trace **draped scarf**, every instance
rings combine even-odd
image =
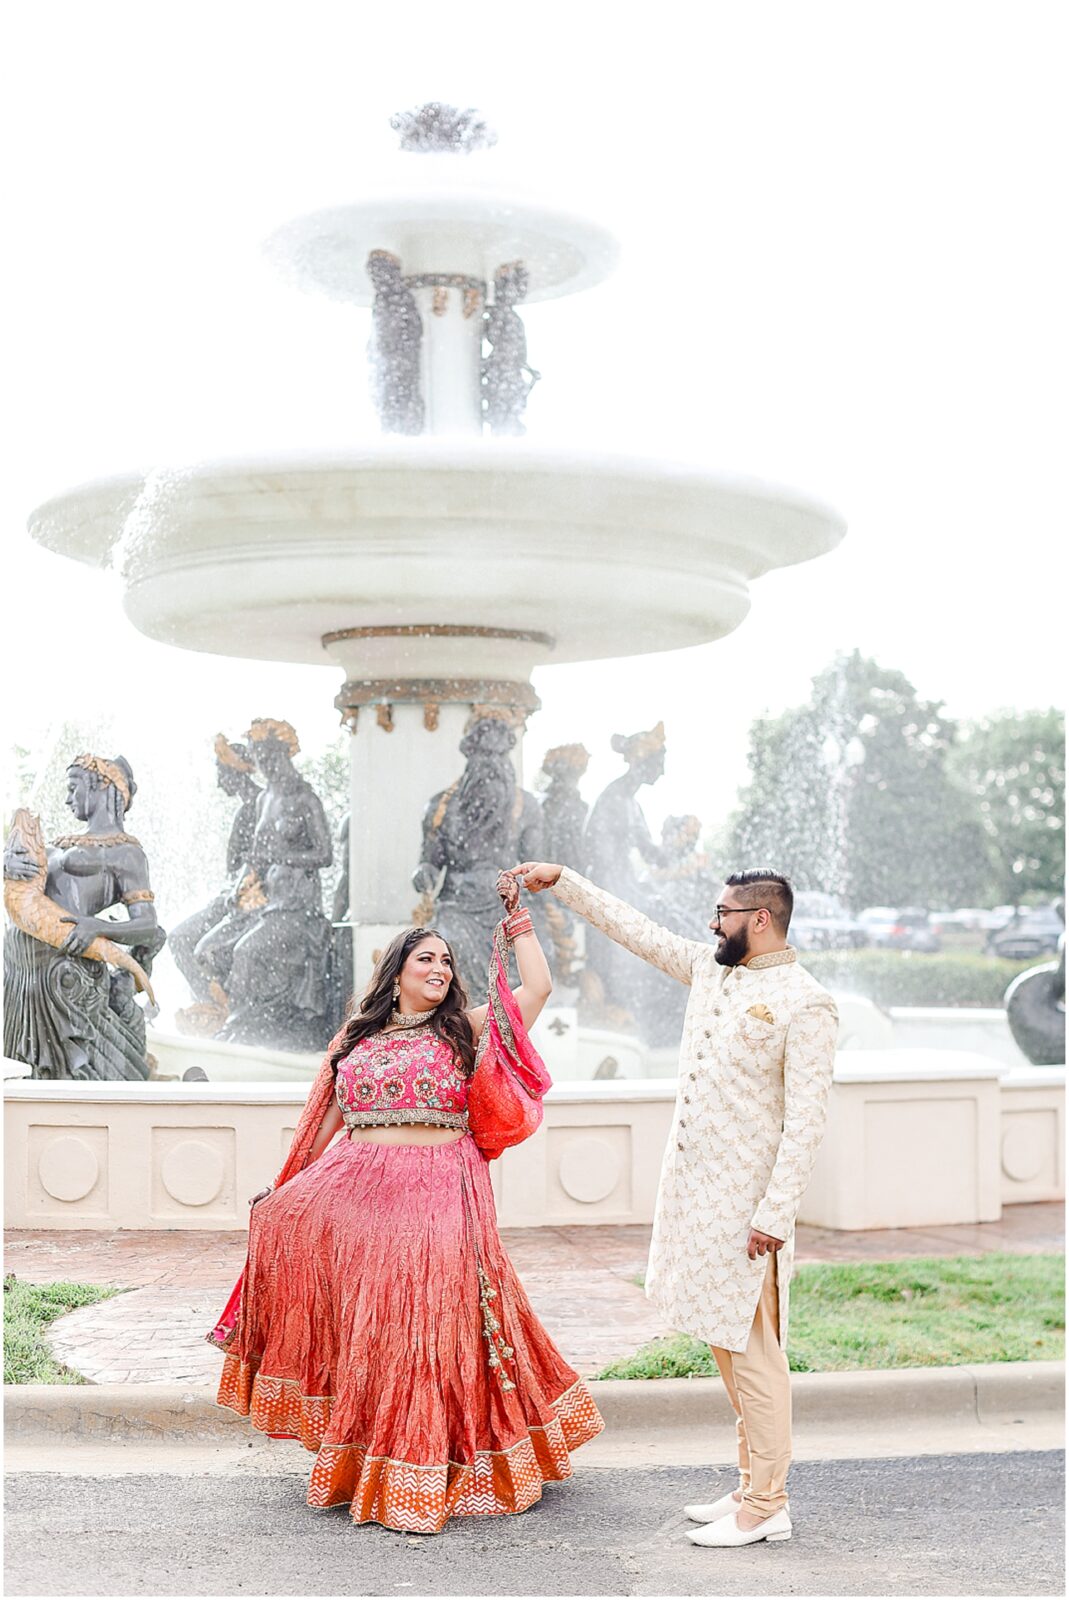
[[[334,1097],[335,1081],[331,1066],[332,1054],[344,1039],[347,1023],[343,1025],[330,1042],[312,1085],[297,1125],[287,1157],[274,1183],[276,1189],[304,1170],[314,1141]],[[218,1321],[206,1337],[208,1342],[225,1351],[233,1340],[240,1308],[245,1273],[244,1268]]]

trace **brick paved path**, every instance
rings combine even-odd
[[[242,1267],[246,1242],[245,1232],[136,1231],[122,1232],[12,1230],[5,1235],[5,1270],[34,1283],[69,1281],[129,1288],[132,1292],[70,1314],[52,1326],[50,1338],[57,1357],[96,1382],[214,1382],[220,1357],[203,1339]],[[589,1376],[668,1330],[635,1281],[646,1265],[649,1227],[564,1227],[503,1230],[503,1240],[534,1306],[564,1354],[582,1375]],[[1064,1247],[1064,1210],[1060,1204],[1007,1207],[1002,1222],[963,1227],[847,1233],[799,1227],[798,1261],[857,1261],[933,1255],[1057,1251]]]

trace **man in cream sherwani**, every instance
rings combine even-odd
[[[721,1546],[790,1538],[786,1480],[791,1457],[790,1386],[785,1348],[795,1219],[824,1130],[839,1025],[834,1001],[801,966],[786,939],[794,899],[787,879],[773,872],[743,872],[729,877],[710,921],[716,946],[676,935],[569,869],[554,864],[526,863],[515,869],[534,893],[551,887],[562,902],[611,938],[691,988],[684,1021],[675,1113],[662,1168],[645,1290],[675,1329],[697,1336],[711,1346],[737,1419],[740,1490],[711,1504],[686,1507],[691,1519],[706,1525],[688,1535],[695,1544]]]

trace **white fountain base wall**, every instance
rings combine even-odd
[[[247,1224],[247,1200],[280,1168],[305,1096],[305,1084],[72,1083],[9,1079],[5,1085],[5,1202],[8,1227],[39,1229],[241,1229]],[[800,1217],[805,1223],[843,1229],[933,1226],[996,1220],[1004,1204],[1063,1198],[1064,1067],[1005,1071],[981,1056],[918,1049],[905,1052],[845,1052],[838,1057],[827,1136]],[[675,1082],[670,1080],[557,1083],[547,1099],[545,1124],[537,1136],[492,1165],[500,1222],[508,1226],[650,1223],[661,1162],[674,1110]]]

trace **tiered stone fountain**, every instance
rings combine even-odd
[[[618,247],[605,228],[512,188],[474,117],[435,106],[401,119],[405,146],[386,181],[353,202],[292,221],[268,242],[269,255],[301,287],[366,307],[375,297],[367,266],[386,261],[419,311],[414,396],[407,410],[390,400],[398,352],[379,354],[378,382],[385,424],[416,436],[384,437],[332,456],[217,461],[89,485],[66,493],[36,510],[30,530],[48,549],[120,572],[127,615],[148,636],[187,649],[263,659],[338,664],[346,676],[336,702],[352,733],[351,882],[357,982],[366,974],[371,951],[411,918],[421,809],[459,770],[458,742],[473,705],[505,706],[520,718],[539,704],[529,680],[534,667],[701,645],[734,630],[747,614],[751,579],[831,550],[845,531],[838,514],[796,493],[649,460],[540,449],[528,440],[487,436],[486,310],[521,266],[529,301],[590,289],[613,269]]]
[[[794,493],[657,462],[540,449],[527,441],[482,436],[509,423],[523,384],[493,388],[483,356],[489,286],[496,283],[491,313],[526,279],[528,300],[588,289],[612,270],[617,247],[601,226],[525,196],[499,173],[475,118],[434,106],[400,120],[408,148],[374,193],[284,227],[268,246],[299,285],[365,306],[373,300],[367,265],[397,286],[419,349],[397,347],[377,376],[383,421],[411,432],[328,457],[218,462],[84,486],[37,510],[31,532],[50,549],[121,574],[128,617],[147,635],[186,649],[295,662],[336,662],[346,676],[336,701],[353,734],[351,864],[358,983],[374,946],[411,918],[423,803],[460,773],[459,736],[473,705],[530,711],[533,667],[672,649],[714,641],[744,620],[752,578],[832,549],[844,532],[837,514]],[[212,1070],[210,1083],[13,1082],[6,1087],[7,1220],[16,1228],[233,1228],[288,1144],[304,1085],[233,1082],[238,1072]],[[1056,1198],[1062,1191],[1060,1141],[1065,1072],[1008,1073],[987,1058],[950,1050],[872,1050],[840,1055],[828,1137],[802,1216],[821,1226],[856,1228],[972,1222],[998,1216],[1002,1203]],[[513,1225],[649,1222],[675,1085],[559,1082],[547,1099],[545,1129],[492,1168],[501,1222]],[[244,1076],[254,1080],[267,1052],[215,1045],[244,1061]],[[276,1081],[308,1070],[294,1058],[270,1064]]]

